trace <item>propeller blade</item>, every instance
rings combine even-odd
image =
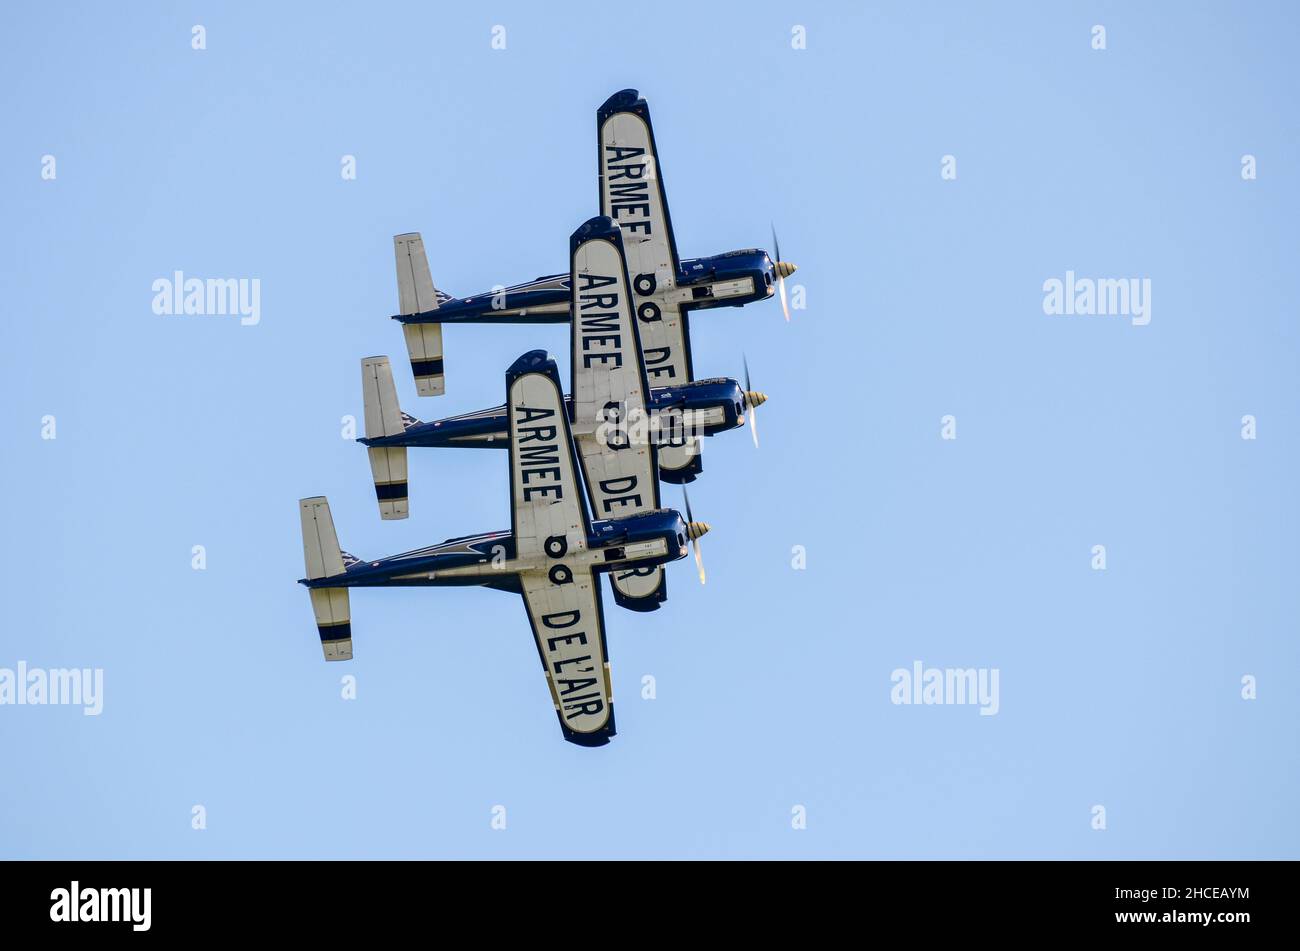
[[[777,279],[777,288],[785,321],[790,322],[790,313],[785,286],[785,278],[795,270],[794,266],[783,261],[779,248],[779,242],[773,223],[772,227],[773,249],[776,258],[774,268]]]
[[[703,566],[699,538],[708,531],[709,526],[705,524],[698,524],[694,521],[689,499],[689,494],[683,484],[683,496],[687,522],[687,529],[690,540],[691,547],[693,551],[701,584],[705,584],[706,578]]]
[[[761,394],[755,394],[752,388],[750,373],[746,355],[742,353],[742,360],[744,371],[746,401],[749,408],[749,424],[755,448],[759,446],[756,422],[756,414],[757,406],[761,400],[767,398]]]

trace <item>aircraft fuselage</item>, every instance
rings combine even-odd
[[[519,574],[531,571],[554,571],[557,565],[596,571],[638,570],[677,560],[687,554],[687,525],[676,510],[663,509],[622,518],[594,521],[585,547],[569,551],[559,558],[542,553],[526,558],[518,557],[513,533],[506,531],[454,538],[437,545],[371,561],[345,560],[345,573],[318,579],[299,579],[308,588],[426,586],[457,586],[476,585],[520,593]]]
[[[745,425],[745,392],[735,379],[715,378],[651,390],[648,408],[649,426],[638,430],[636,421],[628,420],[623,431],[635,440],[640,432],[658,432],[659,445],[683,445],[686,435],[709,436]],[[366,446],[508,448],[508,418],[505,405],[436,421],[416,423],[397,435],[357,439]],[[566,395],[565,400],[572,418],[572,399]]]
[[[771,257],[762,249],[745,249],[708,257],[682,260],[675,287],[659,288],[651,275],[633,275],[634,290],[637,301],[676,300],[685,311],[728,306],[740,306],[770,298],[774,293],[775,273]],[[571,320],[570,275],[566,274],[538,277],[535,281],[441,302],[435,310],[392,317],[403,323],[499,322],[504,323],[565,323]],[[638,314],[644,320],[650,312],[646,311]]]

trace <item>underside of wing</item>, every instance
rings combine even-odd
[[[635,90],[628,89],[615,94],[600,107],[597,117],[598,131],[600,211],[615,220],[623,229],[630,273],[638,285],[655,285],[660,294],[676,286],[679,264],[648,106]]]
[[[555,362],[545,351],[535,350],[520,357],[506,373],[509,457],[513,531],[519,559],[586,549],[590,528],[586,506],[582,495],[569,420]]]
[[[645,369],[651,386],[657,388],[688,382],[694,379],[687,312],[682,310],[677,302],[661,299],[653,301],[642,301],[637,305],[638,325]]]
[[[648,402],[648,380],[641,359],[642,353],[624,256],[624,245],[619,229],[609,217],[599,216],[584,223],[571,237],[570,248],[572,308],[571,341],[572,369],[572,414],[575,434],[594,432],[611,409],[623,407],[632,413],[644,413]]]
[[[572,424],[593,519],[605,519],[642,513],[659,507],[657,460],[647,412],[649,386],[644,368],[620,230],[612,219],[600,215],[588,221],[573,234],[570,246],[572,301],[571,347],[572,367]],[[611,574],[615,597],[621,605],[651,611],[664,600],[664,572],[658,567]]]
[[[615,518],[653,510],[659,507],[658,473],[653,445],[625,445],[618,449],[609,448],[595,433],[576,436],[592,510],[597,519]],[[665,572],[662,566],[614,569],[610,577],[616,601],[622,607],[642,611],[654,611],[666,598]]]
[[[612,690],[599,587],[595,575],[584,568],[567,574],[543,571],[525,572],[521,577],[524,599],[553,704],[565,739],[578,745],[597,746],[606,744],[615,733]]]
[[[676,302],[660,299],[640,302],[637,309],[639,335],[645,369],[650,387],[660,388],[691,381],[694,377],[689,334],[688,315]],[[699,437],[686,437],[667,444],[659,442],[657,463],[661,480],[675,483],[691,482],[702,470],[701,445]]]

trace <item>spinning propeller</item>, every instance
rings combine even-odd
[[[751,386],[749,369],[747,363],[747,359],[742,355],[745,378],[744,400],[750,411],[748,420],[755,448],[759,446],[756,422],[756,410],[758,406],[766,402],[768,398],[764,393],[754,391]]]
[[[710,530],[710,524],[703,522],[697,522],[693,520],[688,493],[683,485],[683,495],[685,504],[687,524],[686,529],[694,553],[701,585],[705,584],[706,577],[702,562],[702,558],[699,539]]]
[[[778,292],[785,320],[789,323],[790,315],[785,286],[785,278],[797,271],[797,265],[781,260],[779,245],[774,226],[772,230],[775,260],[773,266],[777,279]]]

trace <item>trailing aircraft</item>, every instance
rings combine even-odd
[[[694,381],[688,321],[690,311],[726,306],[739,306],[779,295],[787,322],[790,316],[784,283],[797,267],[781,259],[774,232],[773,256],[760,249],[739,250],[701,258],[680,259],[677,251],[648,106],[635,89],[626,89],[612,95],[597,111],[599,213],[613,218],[622,229],[643,347],[643,365],[652,388],[679,388]],[[419,396],[433,396],[445,393],[443,323],[563,323],[573,319],[570,274],[553,275],[463,298],[454,298],[434,287],[421,234],[411,233],[394,237],[400,312],[392,318],[401,321]],[[660,446],[659,465],[667,481],[690,482],[702,469],[698,437],[689,437],[677,445]]]
[[[622,233],[613,219],[600,215],[584,223],[570,238],[571,282],[576,320],[571,322],[571,394],[563,399],[578,446],[588,503],[597,519],[660,508],[658,455],[664,445],[677,445],[690,436],[710,435],[743,425],[768,398],[729,379],[696,381],[679,386],[650,390],[641,355],[638,323],[634,318]],[[401,412],[389,359],[380,355],[361,360],[366,435],[358,441],[367,446],[382,519],[402,519],[410,515],[406,447],[508,447],[509,418],[506,405],[427,423]],[[617,604],[634,610],[653,611],[667,596],[662,568],[612,571],[610,579]]]
[[[669,509],[657,509],[593,520],[581,492],[577,434],[571,424],[554,359],[539,349],[522,355],[506,372],[511,526],[510,530],[454,538],[440,544],[369,562],[341,551],[327,499],[319,496],[299,501],[307,577],[299,581],[308,588],[326,661],[339,661],[353,658],[349,589],[361,587],[478,585],[522,595],[564,740],[585,746],[605,745],[615,733],[607,642],[598,573],[659,567],[685,556],[710,527]]]

